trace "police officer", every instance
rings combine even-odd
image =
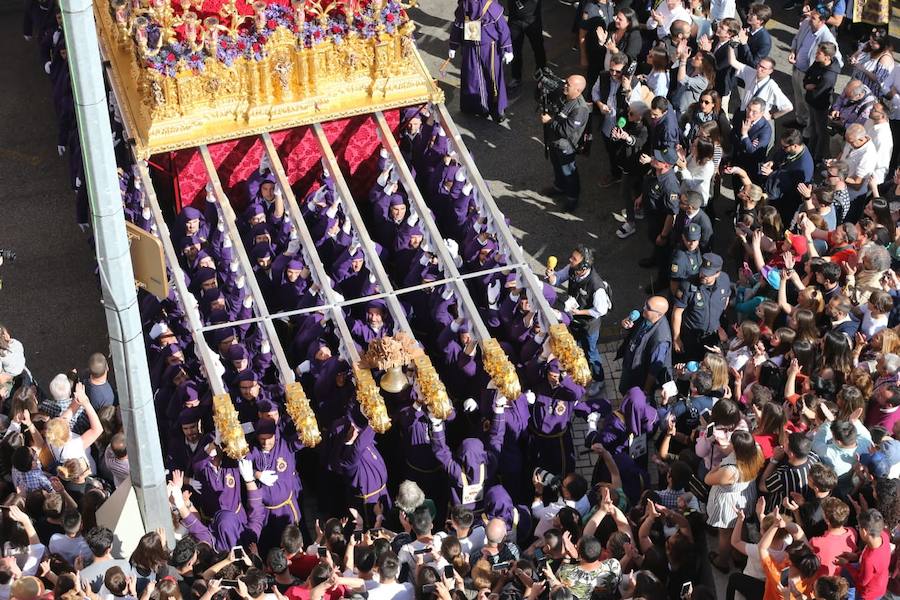
[[[508,21],[512,42],[514,59],[511,64],[511,78],[508,88],[513,89],[519,87],[522,77],[523,53],[524,39],[527,37],[535,56],[535,68],[540,69],[546,66],[546,55],[543,38],[542,19],[542,0],[514,0],[508,4]]]
[[[563,91],[563,105],[555,115],[543,113],[540,118],[545,128],[545,136],[549,149],[549,155],[554,171],[554,185],[544,192],[550,195],[563,195],[565,199],[564,209],[572,213],[577,206],[580,193],[580,182],[576,164],[576,149],[587,125],[590,114],[590,108],[582,96],[586,83],[585,77],[578,75],[570,75],[566,81]]]
[[[694,278],[699,272],[702,258],[699,246],[701,235],[700,225],[696,223],[690,223],[682,233],[679,247],[675,249],[672,258],[670,270],[670,292],[673,299],[678,299],[682,297],[684,291],[683,286],[685,282]]]
[[[667,217],[674,215],[679,211],[680,184],[673,168],[677,160],[677,154],[673,149],[655,150],[652,156],[642,155],[641,162],[650,164],[652,171],[645,180],[642,195],[635,204],[644,205],[648,229],[648,235],[654,246],[653,256],[639,260],[639,266],[646,268],[653,268],[660,264],[668,264],[669,240],[669,232],[664,231]]]
[[[658,269],[657,282],[651,287],[661,290],[667,288],[670,270],[669,268],[674,250],[679,246],[684,232],[689,224],[697,224],[700,228],[700,251],[707,250],[713,231],[710,219],[702,210],[702,197],[700,193],[692,190],[682,192],[679,198],[679,211],[675,215],[670,214],[666,218],[660,238],[671,242],[671,247],[663,258],[661,249],[660,263],[658,262]],[[681,184],[684,189],[687,180]],[[652,289],[647,293],[653,293]]]
[[[565,286],[569,299],[566,304],[567,311],[572,317],[570,328],[574,337],[583,348],[595,383],[604,381],[601,356],[597,345],[600,333],[601,319],[612,307],[608,286],[593,267],[593,250],[579,244],[572,252],[569,259],[569,264],[558,271],[547,270],[545,274],[549,284]]]
[[[717,345],[719,340],[717,333],[722,315],[727,307],[731,291],[729,276],[721,271],[723,262],[721,257],[711,252],[702,255],[702,261],[698,275],[692,282],[686,282],[681,297],[675,300],[672,318],[673,343],[676,353],[680,353],[680,362],[702,359],[705,353],[704,345]]]

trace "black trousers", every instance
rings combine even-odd
[[[741,573],[732,573],[728,580],[726,595],[726,600],[734,600],[736,592],[740,592],[746,599],[760,598],[764,594],[765,588],[765,581],[757,579]]]
[[[539,17],[529,23],[510,21],[509,26],[511,37],[514,57],[511,66],[511,78],[518,80],[522,80],[523,54],[524,38],[527,37],[535,56],[535,69],[546,67],[546,54],[543,40],[542,21]]]

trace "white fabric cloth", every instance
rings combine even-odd
[[[379,584],[368,590],[368,600],[413,600],[414,596],[414,589],[411,583],[395,583]]]
[[[646,25],[647,30],[656,29],[657,35],[661,39],[669,35],[671,24],[675,21],[682,21],[688,24],[692,24],[692,20],[690,12],[682,6],[677,6],[674,11],[669,9],[667,3],[663,0],[656,9],[662,20],[658,22],[652,17],[648,18]]]

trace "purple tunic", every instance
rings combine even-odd
[[[455,17],[455,21],[450,33],[450,48],[454,50],[461,47],[462,57],[460,103],[462,111],[478,114],[503,114],[507,105],[506,86],[504,80],[502,58],[503,54],[512,52],[511,38],[509,29],[503,14],[503,6],[497,1],[491,2],[486,6],[488,0],[460,0]],[[467,19],[481,21],[481,42],[464,40],[464,24]]]

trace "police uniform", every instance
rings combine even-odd
[[[671,257],[671,248],[667,243],[662,246],[657,246],[655,242],[658,236],[662,231],[667,217],[678,213],[679,209],[680,189],[680,183],[674,169],[670,169],[664,173],[647,177],[644,181],[642,196],[646,209],[647,231],[649,239],[652,244],[653,256],[639,261],[640,266],[664,271]],[[658,161],[674,165],[677,159],[674,151],[664,151],[656,150],[653,157]],[[664,282],[663,273],[658,273],[659,277]]]
[[[683,352],[680,361],[701,360],[706,351],[704,345],[718,345],[717,333],[721,317],[727,307],[731,291],[730,279],[726,273],[721,272],[723,258],[711,253],[703,255],[698,277],[684,284],[681,297],[675,299],[675,309],[683,309],[681,322],[680,337]],[[719,273],[713,285],[702,285],[699,281],[699,277],[708,277]]]
[[[702,259],[699,247],[691,252],[681,244],[673,253],[669,274],[670,280],[676,284],[673,294],[676,299],[682,297],[684,290],[683,282],[694,279],[699,272]],[[695,223],[690,223],[685,230],[683,237],[689,241],[699,241],[701,237],[701,227]]]

